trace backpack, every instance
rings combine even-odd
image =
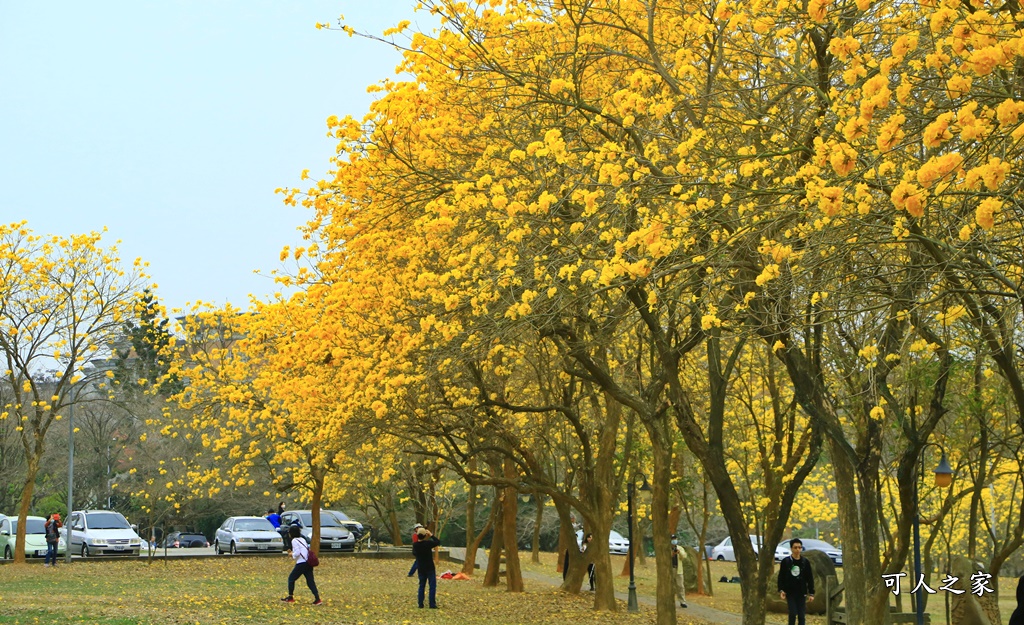
[[[308,544],[306,544],[307,548],[307,556],[306,563],[313,567],[317,567],[320,563],[318,556],[312,551]],[[303,538],[303,543],[307,542]]]

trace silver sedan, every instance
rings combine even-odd
[[[213,546],[214,552],[219,555],[225,552],[235,554],[243,552],[280,552],[284,550],[284,544],[280,535],[274,527],[266,518],[260,517],[239,516],[229,518],[217,529]]]

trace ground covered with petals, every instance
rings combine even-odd
[[[94,623],[102,625],[180,624],[365,624],[448,623],[473,624],[609,623],[643,624],[654,623],[654,610],[643,606],[638,614],[626,614],[624,603],[618,613],[593,612],[590,595],[573,596],[528,580],[526,594],[509,594],[502,589],[482,588],[479,577],[461,582],[438,580],[438,611],[416,608],[416,579],[407,577],[408,563],[403,560],[370,560],[350,558],[325,558],[317,571],[317,579],[325,605],[311,606],[311,595],[300,577],[294,605],[283,604],[290,559],[228,558],[163,561],[129,561],[77,562],[51,569],[36,565],[0,566],[0,624],[73,623]]]

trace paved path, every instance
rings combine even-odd
[[[688,608],[677,608],[677,613],[690,615],[714,623],[725,625],[742,625],[742,619],[740,615],[700,605],[691,601]],[[554,587],[559,587],[562,582],[558,577],[524,570],[523,574],[524,578],[539,582]],[[465,562],[465,548],[449,547],[449,558],[454,561]],[[476,564],[481,570],[486,569],[488,561],[486,551],[482,549],[477,551]],[[638,603],[654,607],[656,601],[653,597],[638,594]],[[615,597],[626,602],[629,596],[624,592],[616,592]]]

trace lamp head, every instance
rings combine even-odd
[[[947,455],[944,450],[943,450],[939,466],[934,470],[935,478],[935,482],[936,486],[944,488],[951,485],[953,477],[953,471],[949,463]]]

